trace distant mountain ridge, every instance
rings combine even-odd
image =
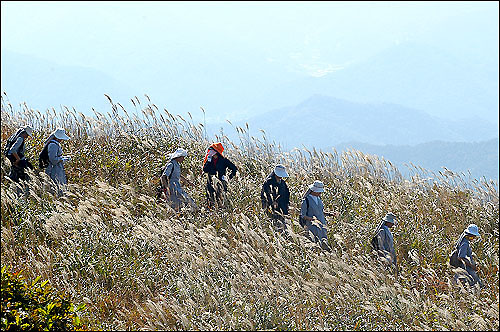
[[[369,154],[375,154],[393,162],[403,174],[408,174],[405,164],[412,163],[430,171],[438,172],[445,167],[455,172],[470,172],[473,178],[485,177],[498,180],[499,163],[498,142],[498,132],[496,127],[486,121],[477,118],[451,121],[435,117],[422,111],[394,104],[379,104],[357,103],[321,95],[316,95],[294,106],[282,108],[249,118],[246,122],[238,122],[233,125],[244,128],[249,124],[250,136],[261,137],[260,129],[264,131],[267,139],[280,144],[284,150],[306,147],[330,151],[333,146],[338,151],[350,148]],[[235,141],[234,130],[227,124],[220,124],[225,134]],[[217,125],[211,124],[212,131],[217,131]]]
[[[438,140],[452,142],[464,142],[483,141],[499,136],[496,126],[478,118],[454,121],[441,119],[422,111],[394,104],[357,103],[341,99],[318,95],[309,98],[295,106],[281,108],[246,119],[255,136],[260,129],[265,131],[268,137],[288,148],[304,145],[319,148],[332,146],[345,142],[353,141],[378,145],[390,144],[395,145],[413,145]],[[243,122],[238,125],[242,126]]]
[[[370,144],[355,142],[345,143],[339,144],[334,147],[339,152],[348,149],[353,149],[358,150],[366,154],[376,155],[390,161],[395,165],[402,174],[407,175],[411,173],[408,167],[412,168],[410,163],[436,173],[443,170],[443,166],[456,173],[463,173],[467,176],[470,170],[470,178],[479,179],[484,177],[488,180],[499,180],[499,139],[495,138],[487,141],[470,143],[464,142],[448,142],[436,141],[419,144],[412,146],[396,146],[392,145],[380,146]]]

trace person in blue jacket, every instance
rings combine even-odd
[[[463,232],[455,246],[458,250],[459,269],[456,273],[454,278],[455,284],[457,280],[465,281],[471,286],[478,284],[481,288],[485,286],[482,281],[479,277],[477,273],[479,270],[479,268],[472,256],[472,252],[471,243],[480,237],[477,224],[470,224]]]
[[[33,168],[32,164],[26,159],[25,154],[25,141],[32,135],[33,129],[29,126],[25,126],[18,129],[15,133],[11,135],[7,141],[7,147],[6,145],[5,155],[9,160],[11,164],[11,169],[9,174],[9,178],[16,182],[29,180],[29,178],[25,171],[26,168]]]

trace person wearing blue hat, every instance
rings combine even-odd
[[[458,280],[464,281],[466,280],[470,286],[473,286],[478,283],[481,288],[485,286],[477,274],[479,268],[474,260],[472,256],[472,249],[470,244],[476,239],[480,238],[477,224],[470,224],[463,232],[455,246],[458,251],[458,266],[459,270],[455,273],[455,282]]]

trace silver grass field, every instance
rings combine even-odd
[[[25,104],[14,107],[3,94],[1,109],[1,145],[22,124],[31,124],[35,134],[26,142],[27,157],[35,166],[28,190],[8,180],[10,162],[2,156],[1,169],[1,262],[32,280],[39,276],[76,303],[85,303],[87,309],[83,315],[93,329],[114,330],[497,330],[499,323],[499,203],[498,184],[486,179],[477,180],[448,170],[432,173],[416,165],[408,165],[413,175],[406,179],[388,160],[352,150],[343,153],[301,149],[285,152],[262,132],[262,137],[250,137],[248,128],[235,127],[240,141],[232,142],[225,136],[207,139],[202,125],[160,109],[146,96],[145,102],[136,97],[131,99],[134,109],[128,110],[110,99],[110,112],[89,117],[73,109],[39,111],[31,109]],[[214,141],[223,142],[224,154],[239,167],[238,175],[229,183],[228,198],[223,206],[215,210],[206,209],[204,192],[205,176],[201,174],[202,161],[207,147]],[[168,155],[180,146],[189,151],[181,171],[195,186],[183,186],[201,208],[197,211],[185,209],[178,213],[154,198],[159,173],[168,160]],[[301,196],[315,179],[323,180],[326,190],[322,196],[326,210],[337,211],[337,217],[328,217],[328,239],[333,252],[326,252],[306,238],[298,222]],[[284,163],[290,175],[287,181],[291,194],[291,215],[288,220],[288,236],[276,231],[261,207],[260,198],[261,185],[276,163]],[[481,290],[452,285],[454,272],[448,264],[448,255],[464,228],[472,222],[479,226],[481,240],[472,244],[486,287]],[[58,126],[64,127],[71,139],[62,144],[63,151],[73,157],[65,166],[69,184],[65,196],[57,197],[47,175],[38,169],[38,155],[47,136]],[[399,217],[393,232],[400,271],[397,276],[377,262],[369,244],[378,222],[390,210]]]

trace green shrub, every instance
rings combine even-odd
[[[70,301],[55,293],[48,284],[48,281],[41,282],[38,276],[32,284],[27,283],[19,272],[13,274],[5,265],[1,270],[1,328],[6,331],[27,330],[47,330],[51,331],[56,330],[85,330],[85,325],[80,320],[78,313],[85,309],[85,304],[82,304],[77,307]]]

